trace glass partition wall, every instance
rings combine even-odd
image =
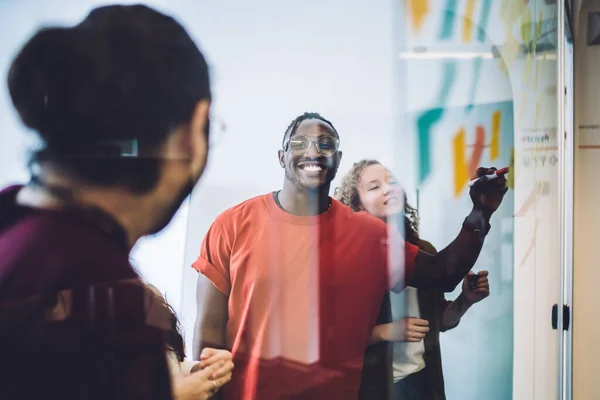
[[[396,171],[413,184],[420,214],[422,236],[437,246],[446,244],[455,234],[455,227],[470,206],[467,183],[478,165],[511,168],[506,204],[492,219],[493,228],[474,270],[489,270],[491,296],[467,314],[456,329],[442,334],[441,345],[447,398],[526,399],[571,398],[570,333],[567,320],[562,324],[563,304],[567,318],[571,300],[573,172],[572,99],[573,49],[564,5],[555,1],[450,1],[400,1],[395,10],[395,93],[397,137],[394,145],[400,157],[395,160]]]

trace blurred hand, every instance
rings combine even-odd
[[[493,167],[489,168],[481,167],[477,169],[476,175],[473,179],[481,177],[470,189],[470,196],[473,202],[474,207],[484,212],[487,216],[491,216],[499,207],[508,189],[506,185],[506,179],[504,175],[492,180],[488,180],[484,175],[489,175],[498,169]]]
[[[389,327],[386,339],[390,341],[411,342],[418,342],[424,339],[429,330],[429,321],[412,317],[406,317],[388,324]]]
[[[224,385],[231,380],[231,374],[233,367],[233,362],[218,361],[214,364],[209,366],[204,369],[185,375],[175,375],[173,382],[174,399],[178,400],[205,400],[210,398]],[[221,377],[214,380],[212,377],[218,375]]]
[[[199,370],[203,370],[208,367],[216,365],[221,365],[221,367],[216,369],[211,377],[213,379],[220,379],[228,374],[230,375],[234,365],[232,361],[232,355],[229,351],[225,350],[210,348],[204,348],[200,355],[200,362],[193,367],[191,371],[193,373]]]
[[[489,296],[490,292],[489,287],[489,283],[488,278],[489,272],[484,270],[479,272],[476,280],[472,282],[469,278],[476,275],[471,271],[469,273],[463,280],[462,289],[463,298],[471,305],[476,303],[484,299]]]

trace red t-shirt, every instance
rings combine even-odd
[[[220,214],[209,230],[202,244],[200,256],[192,266],[211,280],[217,289],[229,297],[229,317],[227,327],[227,342],[232,350],[236,367],[231,382],[223,388],[224,399],[262,400],[302,398],[320,400],[357,399],[364,353],[384,296],[391,286],[388,271],[398,280],[405,270],[410,274],[414,269],[414,262],[418,249],[407,243],[404,249],[405,258],[399,262],[388,263],[388,225],[366,213],[356,213],[334,199],[329,210],[315,217],[297,217],[278,208],[271,193],[251,199]]]

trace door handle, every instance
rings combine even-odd
[[[563,329],[565,331],[569,329],[570,325],[570,309],[569,305],[563,305],[562,313]],[[552,329],[557,329],[558,321],[558,305],[554,304],[552,307],[552,315],[551,319]]]

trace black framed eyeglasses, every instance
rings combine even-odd
[[[318,153],[325,157],[330,157],[336,153],[339,147],[339,139],[329,135],[324,135],[317,138],[310,138],[300,135],[295,135],[287,140],[284,146],[283,150],[286,151],[290,150],[294,155],[302,155],[314,144]]]

